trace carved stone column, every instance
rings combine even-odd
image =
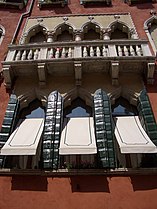
[[[24,33],[21,38],[19,42],[20,44],[24,44],[28,41],[27,40],[28,33]]]
[[[75,79],[77,87],[78,86],[80,86],[82,81],[81,82],[82,78],[82,63],[80,62],[76,62],[75,64],[74,62],[75,75]]]
[[[110,28],[105,28],[107,29],[103,29],[102,33],[103,37],[103,40],[110,40],[111,30]]]
[[[54,40],[54,31],[48,31],[47,34],[47,41],[48,43],[52,43]]]
[[[38,63],[38,71],[39,85],[45,85],[46,83],[46,74],[45,63]]]
[[[6,89],[7,88],[11,88],[12,84],[12,80],[11,67],[10,65],[4,65],[2,71],[3,69],[3,74],[5,82]]]
[[[75,41],[81,41],[82,39],[82,31],[80,30],[75,30],[74,33]]]
[[[118,82],[119,74],[119,62],[111,62],[111,71],[112,85],[119,85],[119,80]]]
[[[138,36],[134,28],[131,28],[130,31],[130,38],[133,39],[138,39]]]

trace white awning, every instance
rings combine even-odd
[[[79,118],[70,118],[66,120],[69,120],[65,122],[65,126],[62,132],[61,136],[61,140],[60,144],[59,153],[61,155],[82,154],[93,154],[97,153],[96,141],[95,138],[94,127],[93,118],[91,117],[83,117]]]
[[[119,145],[122,154],[123,153],[157,153],[157,149],[153,142],[150,139],[145,131],[141,125],[140,121],[138,117],[139,116],[133,116],[127,117],[129,116],[125,116],[123,117],[114,117],[115,129],[115,135]]]
[[[38,145],[43,129],[44,123],[44,119],[38,118],[31,118],[29,119],[25,119],[15,130],[10,136],[9,138],[1,150],[1,155],[35,155]]]

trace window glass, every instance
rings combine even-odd
[[[136,107],[132,105],[125,99],[121,97],[118,99],[117,99],[115,103],[112,107],[112,115],[115,116],[131,116],[138,115],[138,112]]]
[[[31,118],[44,118],[45,116],[45,108],[44,108],[39,100],[34,100],[36,101],[31,102],[28,107],[21,110],[20,115],[20,119]]]
[[[64,117],[89,117],[92,115],[92,108],[85,104],[85,103],[82,99],[78,98],[76,99],[73,101],[72,101],[71,105],[67,107],[64,111]]]

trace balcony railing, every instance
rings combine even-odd
[[[19,9],[23,9],[23,7],[25,7],[27,3],[28,0],[0,0],[0,6],[6,6],[10,7],[8,6],[14,7],[18,7]]]
[[[127,0],[124,2],[126,2],[130,5],[138,3],[146,3],[150,2],[155,3],[157,1],[155,0]]]
[[[123,59],[145,59],[146,57],[152,59],[152,55],[148,46],[147,41],[142,40],[138,40],[130,41],[132,40],[122,41],[101,41],[89,42],[91,41],[83,42],[85,41],[79,42],[62,42],[64,43],[59,42],[51,43],[37,44],[17,45],[13,45],[9,46],[9,50],[5,61],[3,62],[4,64],[12,62],[16,63],[17,62],[27,62],[31,61],[38,62],[38,61],[51,62],[64,59],[71,60],[75,60],[96,59],[94,58],[106,60],[111,59],[109,60],[116,59],[118,60]]]
[[[38,4],[39,8],[41,8],[45,6],[56,5],[54,4],[59,4],[63,7],[67,4],[67,0],[38,0]]]
[[[106,3],[106,5],[111,5],[111,0],[80,0],[80,4],[93,3],[101,3],[99,2],[103,3]]]

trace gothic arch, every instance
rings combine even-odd
[[[92,94],[86,90],[80,87],[77,87],[73,89],[68,92],[67,93],[64,97],[64,107],[65,107],[71,104],[72,101],[78,97],[80,97],[83,101],[84,99],[85,103],[89,106],[92,106],[92,102],[93,102],[92,98]]]
[[[34,37],[39,33],[43,34],[43,37],[41,37],[45,39],[44,40],[40,40],[43,42],[44,41],[46,41],[46,36],[48,29],[47,27],[46,29],[46,26],[42,24],[37,24],[35,25],[28,29],[29,30],[25,32],[22,36],[20,40],[20,44],[26,44],[32,42],[30,41],[32,37]],[[39,40],[40,41],[36,41],[39,42],[41,41]]]
[[[144,22],[144,29],[149,40],[149,42],[150,42],[154,52],[156,55],[157,47],[157,37],[156,39],[157,31],[157,16],[154,15],[148,19]]]
[[[117,37],[117,39],[130,39],[131,37],[131,28],[125,23],[121,21],[117,20],[113,22],[107,27],[111,29],[111,39],[116,39],[116,35]]]
[[[83,34],[83,39],[87,39],[86,40],[88,39],[91,40],[98,39],[102,39],[102,26],[98,23],[94,21],[89,21],[85,23],[81,26],[81,30]]]
[[[113,91],[108,94],[112,105],[113,104],[114,104],[116,99],[120,98],[118,97],[122,97],[124,98],[131,104],[137,106],[138,96],[139,98],[139,93],[134,91],[131,89],[125,87],[123,88],[124,87],[121,87],[117,88],[117,89]]]
[[[0,26],[0,44],[1,44],[5,34],[5,29],[1,24]]]
[[[68,42],[69,40],[72,41],[74,40],[74,33],[75,27],[72,25],[68,23],[62,23],[58,25],[54,28],[54,40],[56,41],[65,40],[66,42],[66,38]]]

